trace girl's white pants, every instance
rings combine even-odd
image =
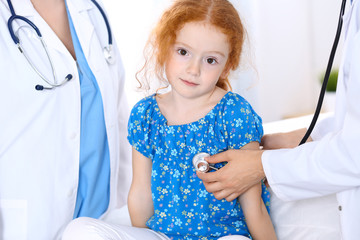
[[[74,220],[69,224],[65,230],[63,235],[62,240],[170,240],[167,236],[161,233],[145,228],[141,228],[111,224],[105,222],[101,220],[90,218],[83,217]],[[242,236],[234,235],[219,238],[219,240],[249,240],[249,238]]]

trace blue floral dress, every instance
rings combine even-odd
[[[243,235],[251,238],[245,220],[242,210],[237,200],[230,202],[215,199],[212,193],[207,192],[201,180],[197,177],[196,172],[192,164],[192,159],[198,152],[206,152],[212,155],[230,149],[238,149],[250,142],[255,141],[259,142],[263,134],[261,118],[256,114],[249,103],[238,94],[228,92],[206,116],[194,122],[188,124],[168,126],[166,118],[161,113],[156,101],[155,94],[143,99],[136,104],[132,110],[128,126],[128,140],[135,149],[152,161],[152,173],[151,186],[154,209],[154,214],[147,222],[147,226],[152,229],[163,233],[172,239],[196,239],[211,240],[228,235]],[[263,198],[265,205],[269,208],[269,194],[263,183]],[[224,164],[218,164],[218,168]]]

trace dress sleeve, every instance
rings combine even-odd
[[[225,137],[227,140],[227,144],[229,149],[239,149],[245,145],[251,142],[260,142],[263,135],[262,119],[261,119],[246,100],[239,95],[234,93],[226,100],[224,110],[223,117],[225,129]]]
[[[152,158],[152,149],[151,144],[149,140],[149,137],[151,129],[150,125],[151,123],[151,102],[149,98],[144,98],[135,105],[131,111],[130,116],[128,123],[128,136],[127,138],[130,144],[136,150],[148,158]]]

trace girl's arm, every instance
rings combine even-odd
[[[272,240],[277,239],[275,233],[271,220],[263,201],[261,197],[261,184],[258,184],[252,187],[239,197],[240,204],[243,210],[247,225],[251,235],[254,240]]]
[[[306,128],[296,130],[292,131],[283,133],[276,133],[264,135],[261,140],[261,144],[265,150],[271,149],[292,148],[297,147],[304,136],[307,130]],[[309,137],[307,141],[308,142],[312,141],[312,137]]]
[[[262,191],[261,183],[255,185],[248,190],[246,192],[239,196],[239,201],[243,211],[249,231],[254,240],[272,240],[277,239],[275,233],[271,220],[263,201],[261,195]],[[244,149],[259,149],[259,143],[255,142],[252,142],[241,148]]]
[[[132,225],[136,227],[148,227],[145,225],[146,221],[154,214],[154,212],[151,189],[151,181],[152,161],[134,149],[132,150],[133,172],[133,177],[132,182],[129,193],[128,200],[128,207]]]

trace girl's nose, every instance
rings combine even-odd
[[[191,60],[188,65],[187,69],[187,73],[193,76],[200,76],[200,71],[201,73],[200,66],[200,62],[198,60],[194,59],[195,60]]]

